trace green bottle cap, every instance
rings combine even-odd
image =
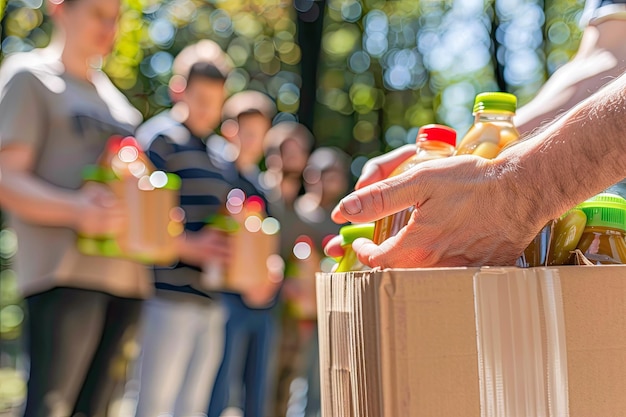
[[[497,92],[487,92],[476,95],[475,104],[474,103],[473,113],[493,111],[503,111],[515,113],[517,106],[517,98],[513,94]]]
[[[234,233],[239,229],[239,225],[236,220],[229,216],[222,214],[218,213],[207,218],[206,224],[211,226],[211,227],[226,233]]]
[[[96,165],[89,165],[84,168],[82,173],[82,177],[84,181],[88,181],[99,182],[103,183],[111,181],[117,179],[116,175],[111,169],[107,169]]]
[[[577,208],[581,209],[587,216],[587,227],[602,227],[626,231],[626,199],[614,194],[602,193],[578,205]]]
[[[355,240],[359,238],[363,238],[372,239],[373,237],[375,223],[366,223],[364,224],[354,224],[343,226],[340,230],[340,234],[342,237],[342,241],[341,245],[344,246],[352,244]]]
[[[178,175],[170,173],[166,173],[167,177],[167,182],[165,186],[163,188],[171,190],[179,190],[181,187],[182,183],[181,179]]]

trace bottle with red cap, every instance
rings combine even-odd
[[[423,126],[419,129],[416,141],[417,149],[415,154],[400,165],[391,173],[390,177],[398,175],[411,169],[420,163],[431,160],[449,157],[453,155],[455,151],[456,139],[456,133],[454,129],[442,125],[432,124]],[[407,224],[414,208],[411,207],[393,215],[384,218],[377,221],[375,225],[374,236],[373,241],[378,244],[395,235]]]

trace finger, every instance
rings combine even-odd
[[[359,261],[365,265],[372,267],[390,268],[395,267],[420,267],[419,263],[415,261],[412,247],[404,244],[396,237],[392,237],[379,245],[368,239],[362,238],[355,240],[352,245],[353,249],[357,255]]]
[[[379,263],[382,255],[379,245],[377,245],[372,241],[368,239],[363,238],[359,238],[353,242],[352,247],[358,258],[361,263],[370,267],[375,268],[373,267],[384,266]]]
[[[341,247],[342,237],[339,235],[332,238],[327,244],[324,249],[325,255],[335,258],[344,256],[344,249]]]
[[[354,188],[359,189],[378,181],[388,178],[395,169],[399,165],[411,156],[415,155],[416,149],[415,145],[406,145],[384,155],[372,159],[365,164],[359,179]]]
[[[419,181],[419,172],[414,169],[397,176],[378,182],[356,191],[341,200],[337,211],[333,211],[333,220],[344,219],[349,222],[358,223],[371,222],[396,213],[414,205],[419,205],[425,198],[426,194],[425,190],[426,186]]]

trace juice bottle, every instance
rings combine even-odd
[[[614,194],[603,193],[581,204],[577,208],[583,211],[587,217],[587,223],[577,248],[582,251],[586,258],[593,263],[598,265],[609,264],[626,264],[626,200]]]
[[[306,235],[301,235],[296,239],[286,273],[288,280],[285,284],[285,290],[283,294],[286,296],[289,312],[295,317],[300,320],[308,320],[316,318],[317,310],[316,287],[315,275],[321,268],[322,256],[315,246],[312,238]]]
[[[352,243],[359,238],[373,239],[375,223],[367,223],[365,224],[356,224],[344,226],[340,230],[340,234],[342,237],[342,241],[341,245],[344,250],[344,254],[339,263],[335,272],[361,271],[367,269],[358,259],[356,254],[352,248]]]
[[[117,243],[116,236],[112,235],[98,235],[92,236],[79,233],[77,237],[77,247],[80,252],[87,255],[95,256],[122,257],[122,251]],[[108,184],[112,181],[116,180],[116,177],[112,170],[98,165],[93,165],[86,167],[83,171],[83,180],[88,187],[90,183],[104,184]]]
[[[555,222],[552,240],[550,247],[550,252],[548,256],[548,266],[564,265],[569,264],[572,257],[571,252],[577,247],[586,226],[587,218],[584,212],[578,208],[574,208],[563,215]]]
[[[448,157],[454,154],[456,142],[456,133],[453,129],[446,126],[433,124],[424,126],[419,129],[416,141],[417,148],[416,154],[409,158],[395,169],[389,177],[398,175],[412,168],[418,164],[430,160]],[[400,212],[379,220],[375,224],[374,236],[373,241],[378,244],[395,235],[407,224],[413,209],[409,208]]]
[[[475,122],[458,146],[456,154],[461,155],[471,154],[489,159],[495,158],[506,146],[515,142],[519,139],[519,133],[512,122],[515,114],[517,103],[516,97],[512,94],[496,92],[479,93],[475,100],[473,111]]]

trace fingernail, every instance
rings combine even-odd
[[[351,215],[355,215],[362,212],[362,206],[359,198],[354,195],[350,195],[343,199],[341,203],[345,212]]]

